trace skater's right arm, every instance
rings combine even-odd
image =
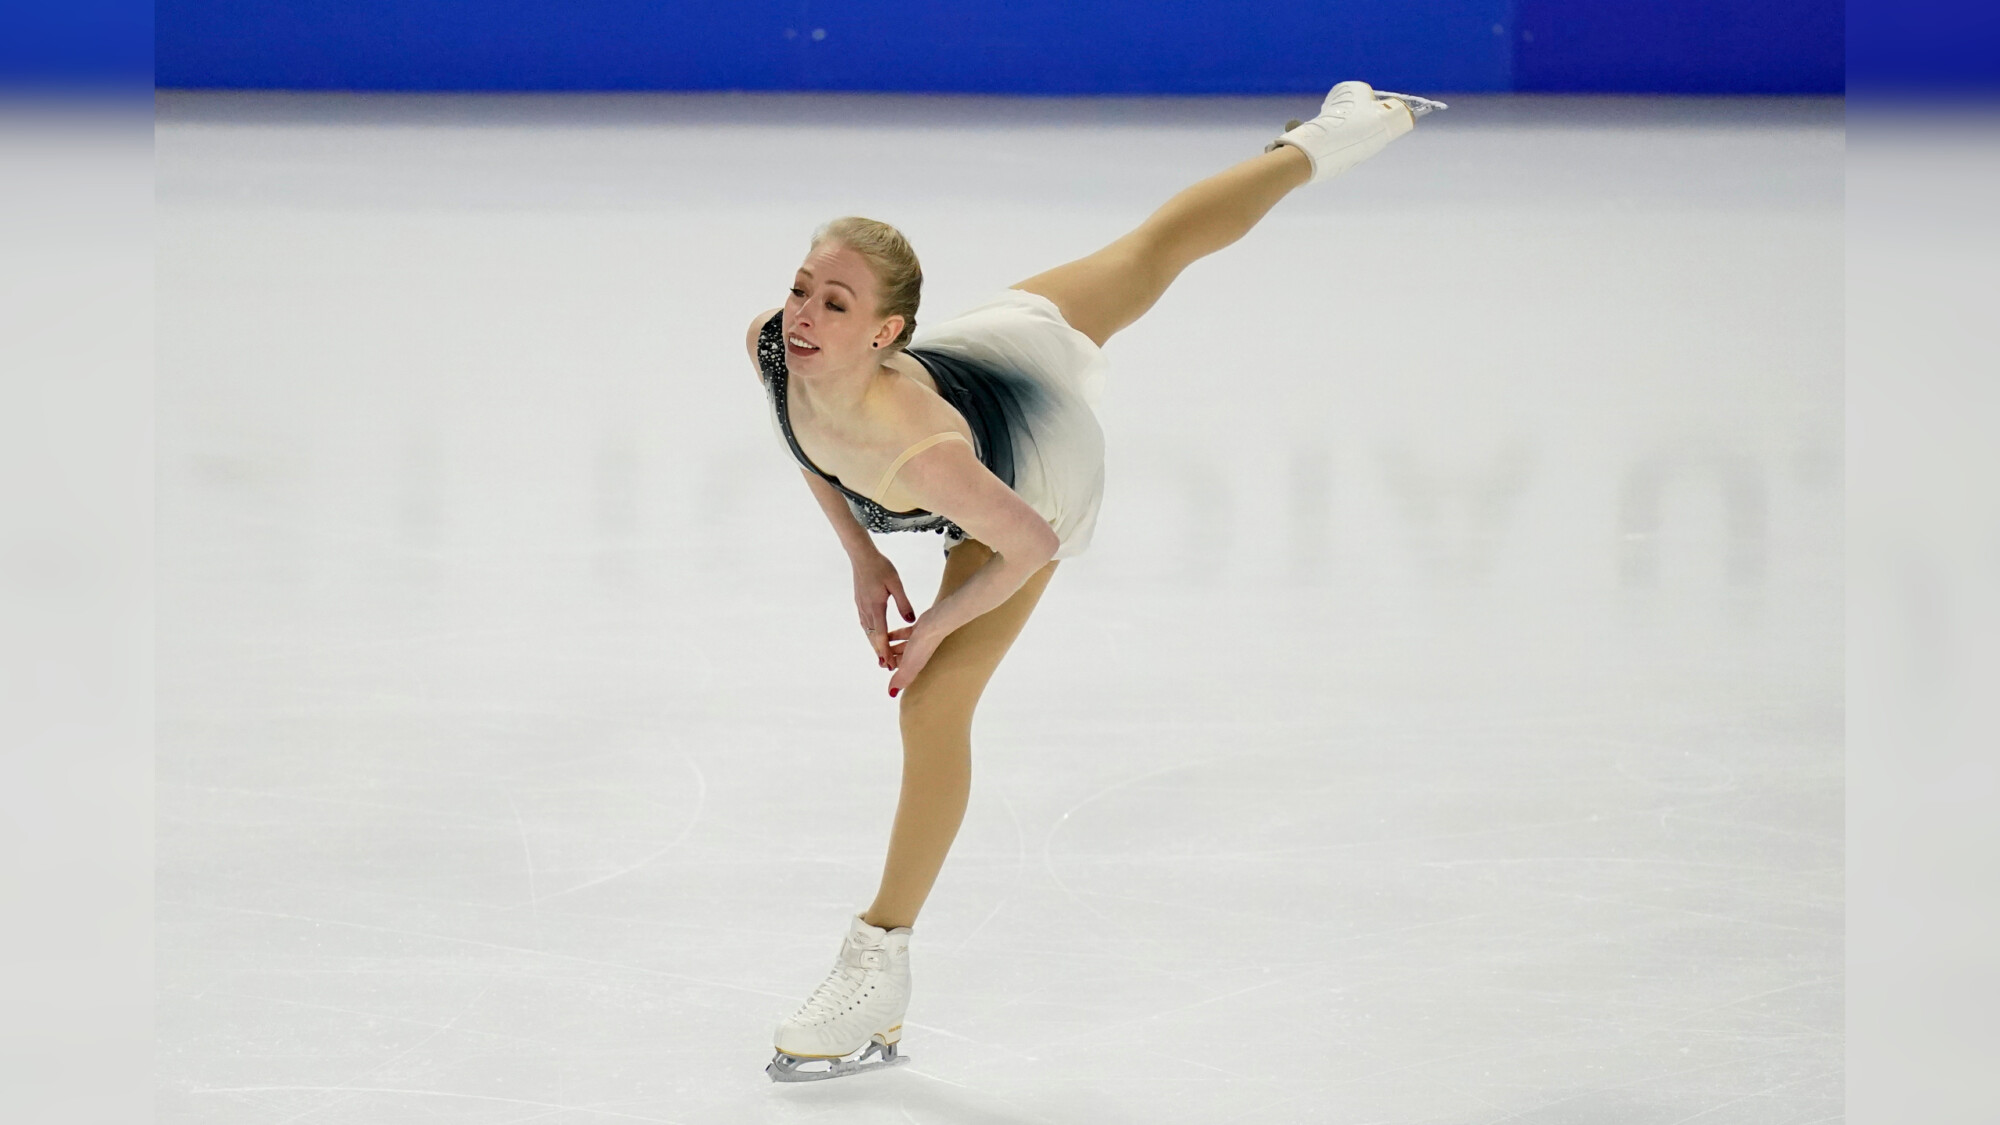
[[[802,467],[800,474],[833,527],[852,564],[855,603],[862,627],[882,666],[886,668],[889,649],[886,618],[888,602],[893,598],[906,621],[914,623],[915,615],[893,564],[875,545],[867,530],[854,516],[845,499],[830,483]],[[757,350],[762,328],[780,309],[770,309],[753,319],[746,335],[746,350],[761,386],[763,378],[762,369],[757,360]]]
[[[894,599],[906,622],[915,622],[915,615],[894,564],[875,545],[867,530],[856,520],[844,497],[831,485],[813,473],[801,469],[801,474],[840,539],[852,566],[853,590],[857,613],[866,638],[874,649],[880,666],[888,667],[889,643],[886,618],[888,601]]]
[[[802,468],[800,472],[821,508],[831,523],[851,561],[858,565],[869,557],[881,554],[866,529],[855,517],[843,496],[830,484],[820,477]]]

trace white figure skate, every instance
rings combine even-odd
[[[858,915],[850,919],[849,930],[833,968],[825,980],[794,1014],[779,1022],[774,1035],[775,1057],[765,1070],[772,1081],[793,1082],[821,1080],[894,1066],[909,1061],[897,1051],[910,989],[908,946],[911,930],[906,927],[887,930],[867,924]]]
[[[1352,81],[1335,84],[1323,103],[1321,115],[1309,121],[1289,121],[1285,133],[1265,147],[1268,153],[1281,145],[1292,145],[1306,154],[1314,168],[1310,182],[1318,182],[1343,173],[1385,148],[1389,142],[1413,129],[1415,117],[1447,108],[1444,103],[1410,95],[1375,91],[1364,82]]]

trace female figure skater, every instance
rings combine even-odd
[[[770,400],[773,422],[850,556],[858,621],[901,704],[902,787],[882,878],[872,906],[853,918],[831,974],[774,1033],[773,1080],[802,1082],[894,1065],[910,986],[908,947],[913,924],[934,883],[968,805],[971,718],[983,688],[1031,613],[1061,559],[1083,552],[1094,529],[1103,478],[1102,435],[1091,409],[1102,392],[1104,342],[1143,314],[1187,265],[1238,240],[1293,188],[1337,175],[1379,151],[1439,104],[1346,81],[1332,88],[1317,119],[1291,127],[1257,156],[1178,193],[1136,229],[1093,254],[1031,278],[912,341],[922,276],[914,253],[895,229],[859,217],[835,220],[817,232],[783,307],[758,315],[745,343]],[[947,559],[937,600],[916,617],[893,564],[873,546],[869,531],[930,530],[944,534]],[[907,626],[887,629],[886,606],[893,599]]]

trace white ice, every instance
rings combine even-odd
[[[407,98],[166,95],[159,125],[159,1121],[240,1125],[677,1122],[1801,1125],[1842,1119],[1842,128],[1839,102],[1461,99],[1348,178],[1297,192],[1245,241],[1196,267],[1110,349],[1108,495],[1095,547],[1064,565],[980,708],[971,812],[914,941],[915,990],[901,1071],[787,1088],[764,1078],[773,1020],[816,983],[877,878],[898,780],[896,705],[855,624],[843,555],[769,426],[741,342],[750,316],[777,303],[815,223],[851,211],[898,223],[924,256],[929,319],[1112,239],[1184,184],[1251,154],[1313,99],[1180,101],[738,97]],[[936,588],[936,535],[881,539],[914,591]]]

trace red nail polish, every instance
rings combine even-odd
[[[890,697],[892,698],[896,697],[900,689],[895,689],[891,688],[889,692]]]

